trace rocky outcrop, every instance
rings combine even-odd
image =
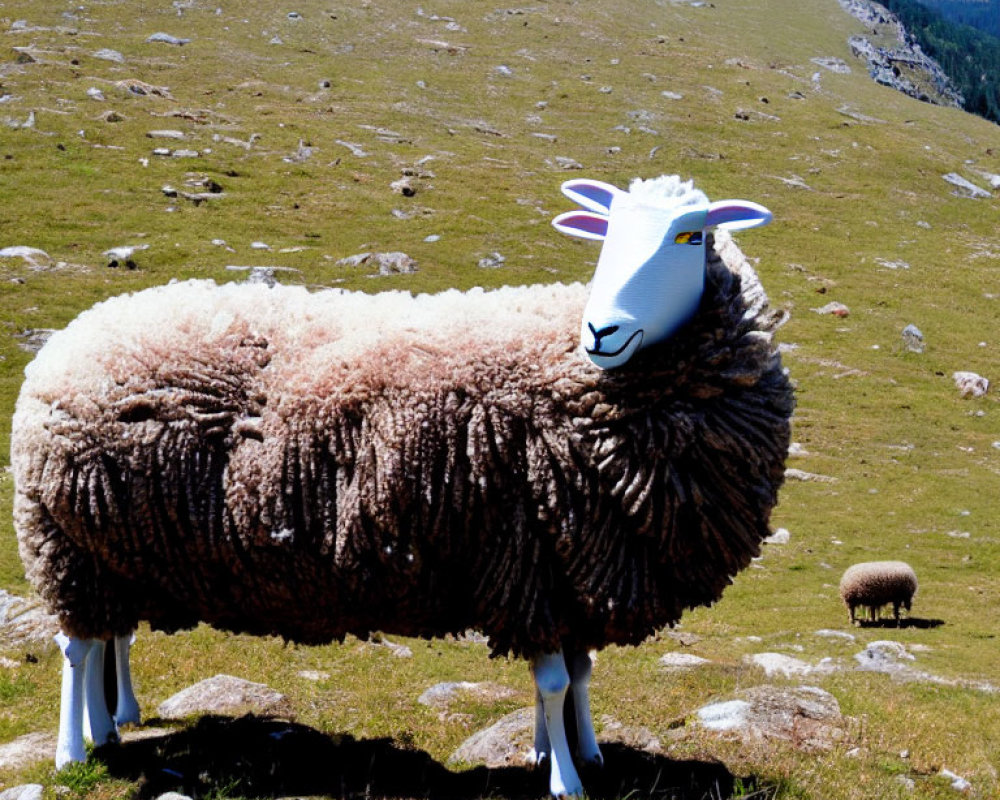
[[[895,46],[889,47],[877,45],[866,35],[850,36],[848,42],[853,54],[866,62],[869,74],[875,81],[922,101],[940,105],[962,108],[965,99],[936,61],[925,54],[920,46],[905,29],[897,17],[885,7],[871,0],[838,0],[844,10],[867,25],[875,32],[895,39]]]

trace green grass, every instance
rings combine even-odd
[[[655,664],[672,639],[602,653],[594,678],[594,714],[645,727],[671,745],[670,758],[720,762],[741,781],[732,794],[786,798],[950,797],[953,790],[937,774],[943,766],[971,780],[976,798],[999,793],[1000,723],[990,697],[974,689],[894,682],[885,676],[847,672],[809,679],[834,694],[853,723],[848,744],[818,756],[783,747],[743,748],[707,735],[670,741],[668,733],[697,707],[767,679],[742,656],[771,649],[815,662],[826,655],[848,660],[869,641],[889,637],[919,647],[917,666],[946,679],[1000,682],[996,651],[999,592],[997,401],[959,399],[950,374],[969,369],[996,379],[997,201],[954,198],[942,174],[1000,173],[1000,128],[960,112],[922,104],[872,83],[848,52],[846,37],[862,29],[832,1],[585,4],[554,1],[509,14],[490,6],[443,0],[418,10],[380,0],[334,5],[302,0],[298,23],[267,5],[169,4],[108,3],[77,6],[6,1],[0,8],[0,33],[19,18],[49,30],[4,34],[0,92],[19,99],[0,104],[0,121],[36,115],[35,129],[1,128],[0,145],[0,244],[44,248],[61,266],[36,271],[16,260],[0,260],[0,464],[7,464],[11,415],[29,355],[18,346],[24,330],[60,327],[102,297],[180,278],[239,279],[226,265],[277,265],[296,269],[283,278],[313,286],[423,291],[588,278],[598,254],[594,245],[558,237],[547,222],[569,204],[557,191],[560,181],[582,174],[617,183],[670,171],[692,176],[713,198],[746,197],[771,207],[776,223],[740,237],[776,305],[792,313],[780,336],[799,395],[793,436],[809,453],[790,465],[837,479],[832,483],[788,482],[773,520],[793,537],[739,577],[718,605],[688,614],[681,628],[702,638],[688,650],[714,660],[710,668],[668,677]],[[364,744],[385,737],[441,763],[468,734],[531,699],[525,666],[486,658],[483,647],[456,642],[414,643],[412,660],[356,642],[308,649],[200,630],[172,637],[143,634],[136,649],[136,679],[144,712],[196,679],[227,671],[268,683],[291,697],[299,724]],[[848,629],[835,587],[843,568],[858,560],[888,557],[909,560],[921,580],[913,614],[943,623],[930,628],[856,629],[852,646],[813,636],[820,628]],[[0,725],[5,738],[57,726],[59,662],[51,648],[38,647],[38,663],[23,663],[2,675]],[[421,691],[441,680],[491,680],[520,690],[520,701],[462,707],[445,719],[415,702]],[[0,472],[0,588],[26,593],[11,522],[12,478]],[[334,264],[339,258],[369,250],[403,250],[420,262],[415,275],[380,278]],[[75,797],[127,797],[142,781],[97,769],[70,787]],[[226,195],[196,206],[160,191],[203,176],[221,183]],[[101,252],[122,243],[147,243],[136,271],[107,269]],[[0,785],[38,779],[50,794],[70,779],[37,767],[0,773]],[[169,88],[172,98],[130,95],[114,83],[127,78]],[[407,168],[425,172],[414,197],[405,199],[388,188]],[[908,322],[924,331],[927,352],[904,353],[899,335]],[[247,790],[221,772],[201,793],[222,797]],[[193,38],[183,49],[144,42],[157,29]],[[811,62],[813,57],[841,57],[852,74],[836,75]],[[160,145],[197,149],[197,159],[155,158]],[[844,320],[812,312],[832,299],[850,307]],[[31,45],[38,63],[15,67],[12,47]],[[481,270],[476,262],[494,250],[506,256],[503,269]],[[183,130],[183,143],[149,139],[148,130]],[[288,163],[301,140],[317,149],[305,163]],[[103,46],[122,52],[124,66],[92,57]],[[213,137],[246,139],[260,135],[249,152]],[[555,157],[577,159],[585,172],[563,171]],[[737,111],[762,112],[780,119],[736,119]],[[318,683],[298,676],[310,668],[330,675]],[[916,781],[912,795],[900,789],[899,774]],[[124,119],[112,124],[97,117],[110,108]],[[104,91],[104,103],[86,97],[90,86]]]

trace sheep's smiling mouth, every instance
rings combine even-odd
[[[613,358],[618,356],[629,348],[637,336],[643,336],[643,329],[638,329],[629,337],[621,347],[614,351],[605,351],[600,348],[600,344],[598,341],[598,346],[592,349],[585,348],[588,355],[609,358]]]

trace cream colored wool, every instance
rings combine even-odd
[[[557,285],[419,296],[393,292],[375,295],[256,285],[174,284],[102,302],[53,337],[30,366],[15,412],[12,453],[16,482],[15,521],[27,574],[72,637],[99,638],[128,633],[141,619],[167,631],[206,622],[221,628],[318,643],[375,631],[433,637],[476,627],[486,633],[495,652],[525,655],[636,642],[679,617],[683,609],[714,602],[734,575],[757,555],[783,475],[793,401],[791,388],[770,340],[775,323],[752,280],[745,298],[737,275],[710,249],[704,301],[696,317],[671,340],[641,353],[626,368],[604,373],[577,349],[586,287]]]
[[[871,621],[875,621],[881,607],[891,604],[895,621],[900,619],[900,607],[910,611],[918,585],[914,570],[907,563],[900,561],[878,561],[859,563],[851,566],[845,571],[840,582],[839,589],[842,600],[848,608],[850,621],[854,623],[856,608],[861,607],[869,609]]]

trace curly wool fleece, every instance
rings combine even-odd
[[[29,368],[15,414],[12,454],[16,475],[16,525],[27,574],[72,637],[99,638],[129,633],[141,619],[169,632],[204,621],[220,628],[317,643],[375,631],[433,637],[475,628],[487,634],[494,652],[523,655],[637,642],[694,606],[710,604],[759,550],[783,475],[794,395],[768,334],[775,321],[742,294],[740,278],[710,249],[705,298],[693,322],[671,340],[640,355],[625,369],[605,373],[591,366],[576,346],[586,287],[557,285],[419,296],[187,282],[111,299],[86,312],[49,342]]]

